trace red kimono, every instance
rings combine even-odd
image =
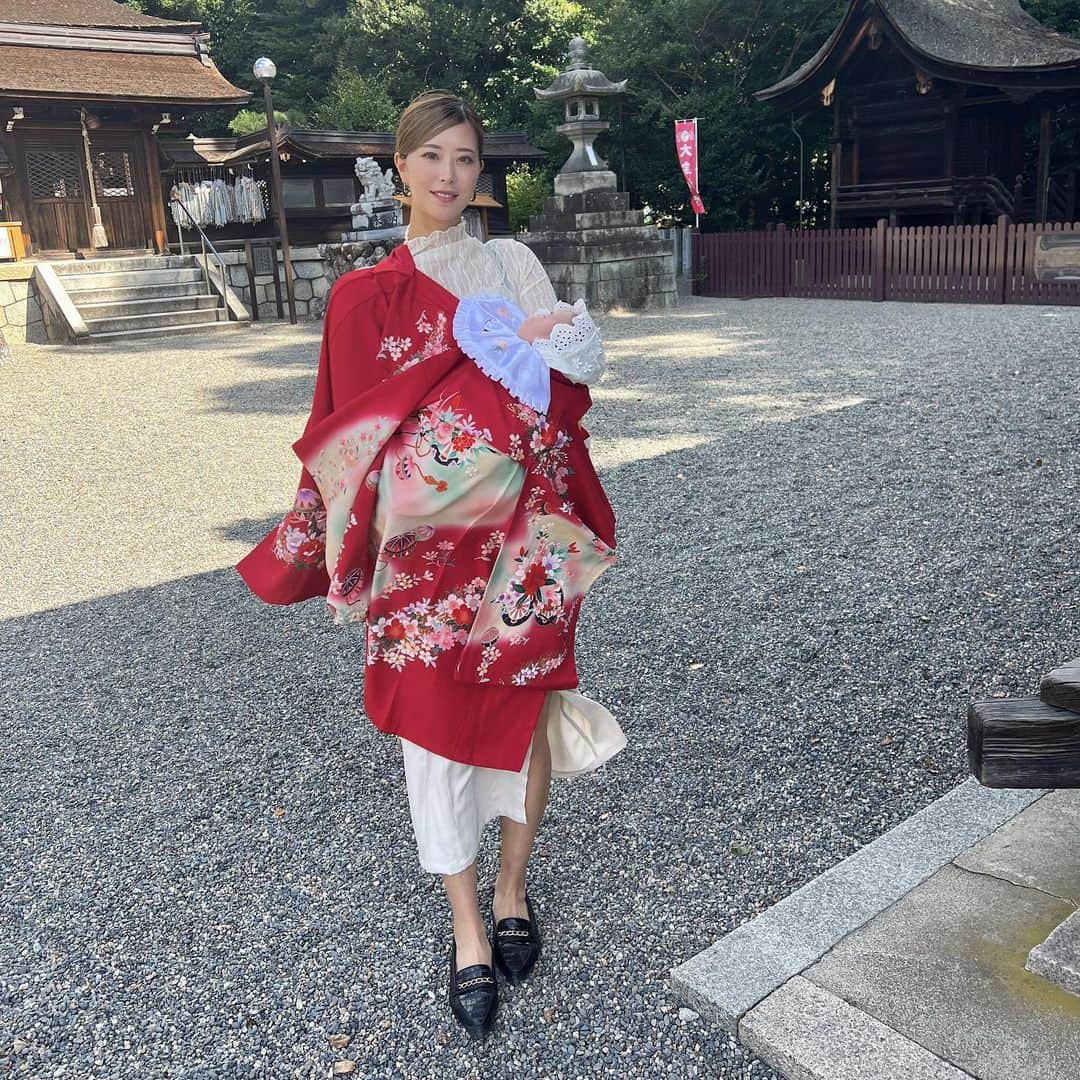
[[[587,388],[551,370],[551,403],[545,415],[519,402],[463,353],[451,334],[458,298],[417,269],[404,243],[374,267],[348,273],[335,283],[328,302],[312,410],[303,435],[293,446],[303,466],[294,508],[237,567],[252,591],[267,602],[285,604],[323,595],[336,622],[366,624],[365,710],[376,727],[461,763],[519,771],[548,691],[578,686],[573,644],[580,605],[588,586],[614,559],[614,517],[583,442],[588,433],[579,423],[592,402]]]

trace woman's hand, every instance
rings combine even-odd
[[[524,320],[517,329],[517,334],[526,341],[530,343],[537,339],[548,339],[555,325],[562,323],[571,324],[576,312],[571,309],[564,308],[546,315],[540,314],[531,315]]]

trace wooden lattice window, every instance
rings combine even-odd
[[[62,150],[27,150],[25,154],[31,199],[76,199],[81,197],[81,170],[77,152]]]
[[[95,151],[92,155],[96,191],[98,199],[133,197],[135,193],[132,177],[130,157],[127,150],[115,150]]]

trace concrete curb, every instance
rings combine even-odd
[[[971,778],[747,923],[671,971],[671,985],[677,997],[706,1018],[737,1034],[743,1017],[768,996],[817,961],[839,941],[868,922],[961,854],[1046,794],[1043,789],[989,790]]]
[[[894,1077],[906,1080],[970,1080],[970,1074],[955,1067],[912,1040],[801,976],[795,976],[748,1013],[739,1024],[740,1042],[792,1080],[883,1080]]]

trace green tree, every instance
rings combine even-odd
[[[798,221],[798,141],[791,130],[791,118],[755,101],[751,95],[790,72],[816,49],[847,7],[845,0],[655,0],[593,0],[604,17],[604,30],[591,56],[611,79],[630,79],[621,119],[597,147],[610,162],[626,165],[624,182],[638,201],[647,201],[659,212],[693,222],[688,190],[674,154],[674,120],[699,117],[699,180],[708,213],[701,224],[709,229],[760,225],[770,220]],[[825,115],[813,114],[800,122],[807,160],[825,145]],[[807,191],[813,200],[821,201],[821,189]],[[822,174],[808,169],[811,180]]]
[[[228,129],[233,135],[242,136],[260,130],[265,130],[267,124],[265,110],[244,109],[238,112],[228,123]],[[275,125],[279,126],[290,121],[290,117],[285,113],[275,109],[274,114]]]
[[[524,163],[507,172],[506,177],[509,225],[511,232],[517,232],[528,225],[529,218],[542,212],[545,198],[552,193],[552,183],[545,170],[529,164]]]
[[[1043,24],[1062,33],[1075,37],[1080,38],[1080,0],[1022,0],[1022,5],[1027,12]]]
[[[334,130],[365,131],[390,131],[396,123],[399,109],[383,85],[375,78],[365,76],[355,71],[339,70],[332,80],[326,98],[314,109],[313,120],[319,127]]]

